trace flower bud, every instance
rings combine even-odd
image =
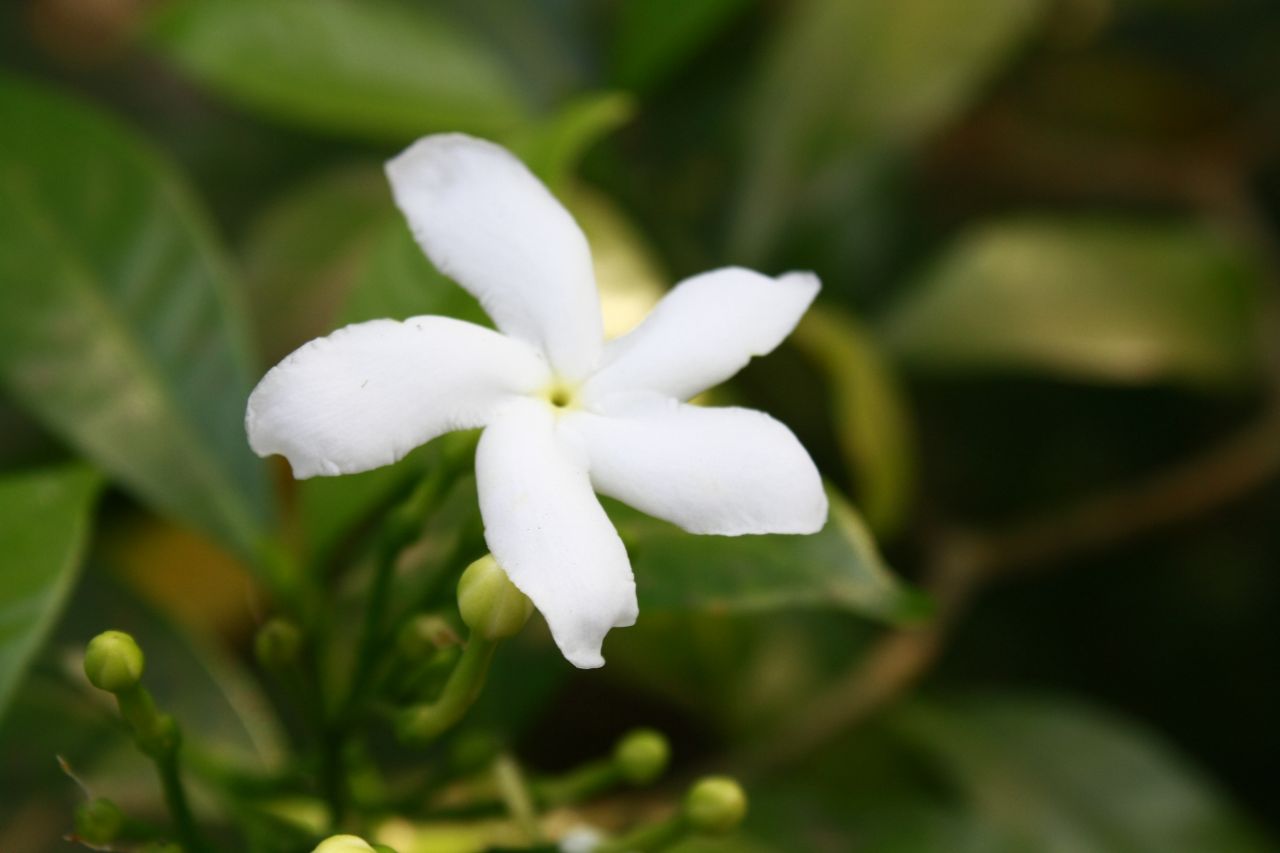
[[[275,617],[266,622],[258,631],[254,640],[255,655],[262,666],[268,669],[282,669],[295,663],[302,648],[303,638],[301,630],[293,622],[279,617]]]
[[[84,659],[84,670],[90,682],[99,689],[116,694],[132,689],[139,684],[144,668],[144,655],[134,640],[128,633],[112,630],[101,633],[91,640],[87,647]]]
[[[668,741],[661,733],[651,729],[637,729],[630,732],[619,741],[614,751],[614,762],[624,779],[635,786],[647,784],[658,778],[666,769],[670,756],[670,749]]]
[[[397,649],[407,661],[418,661],[428,657],[438,650],[460,645],[461,639],[453,628],[442,617],[426,614],[418,614],[407,621],[400,630],[397,636]]]
[[[722,834],[734,829],[744,819],[747,808],[747,800],[744,791],[736,781],[727,777],[707,777],[696,783],[686,796],[684,804],[684,814],[690,825],[700,832]]]
[[[532,603],[511,581],[491,554],[472,563],[464,572],[458,584],[458,601],[462,619],[473,632],[488,640],[496,640],[514,635],[523,627],[533,609]]]
[[[323,841],[314,849],[313,853],[375,853],[374,847],[358,837],[350,835],[336,835],[328,838]]]
[[[104,798],[95,798],[79,806],[75,811],[74,824],[77,837],[92,845],[105,845],[119,837],[125,821],[122,811],[111,801]]]

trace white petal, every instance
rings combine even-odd
[[[497,144],[459,134],[424,136],[385,166],[396,202],[407,218],[416,239],[438,269],[476,296],[500,330],[540,348],[563,378],[574,380],[584,377],[598,365],[602,340],[602,320],[587,240],[568,212],[519,160]]]
[[[354,473],[394,463],[416,447],[445,432],[485,425],[498,404],[517,394],[528,393],[546,385],[551,376],[543,358],[530,346],[482,327],[449,318],[426,316],[403,321],[377,320],[348,326],[300,347],[265,375],[249,398],[245,424],[252,449],[262,457],[279,452],[288,458],[296,478]]]
[[[827,500],[818,470],[789,428],[762,412],[748,409],[699,407],[650,395],[608,415],[580,412],[568,417],[566,425],[580,435],[588,456],[592,481],[597,491],[694,533],[730,535],[774,533],[814,533],[823,526],[827,513]]]
[[[685,400],[733,376],[754,356],[770,353],[794,328],[819,291],[819,280],[811,273],[788,273],[775,279],[743,268],[727,268],[705,273],[681,282],[663,298],[643,323],[628,334],[607,345],[601,370],[589,380],[583,392],[589,400],[620,391],[652,391]]]
[[[633,576],[623,543],[594,495],[580,450],[565,442],[552,409],[538,400],[524,399],[513,403],[483,432],[477,451],[476,467],[481,511],[488,548],[513,581],[543,614],[563,655],[578,668],[602,666],[601,645],[608,630],[633,624],[638,613]]]

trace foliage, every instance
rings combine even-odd
[[[1040,0],[827,0],[507,4],[498,0],[173,0],[70,11],[57,0],[0,10],[0,599],[0,850],[57,851],[83,791],[124,850],[178,838],[186,850],[306,851],[341,829],[408,851],[549,850],[571,828],[595,826],[609,851],[1249,851],[1270,849],[1274,674],[1277,428],[1275,156],[1266,110],[1275,104],[1280,17],[1266,4],[1047,3]],[[641,622],[611,637],[604,671],[574,674],[499,576],[470,594],[465,625],[454,594],[461,572],[484,554],[469,433],[439,439],[385,470],[295,483],[250,453],[242,427],[247,393],[268,365],[340,324],[434,313],[488,323],[475,300],[429,265],[392,204],[380,163],[415,138],[437,130],[480,133],[514,149],[579,218],[592,246],[609,336],[624,334],[684,273],[731,264],[816,270],[825,289],[788,344],[710,400],[752,402],[794,427],[828,479],[832,514],[814,536],[697,537],[608,501],[635,568]],[[106,695],[83,677],[83,644],[109,628],[130,632],[146,657],[141,682]],[[749,803],[723,778],[683,793],[660,778],[669,750],[679,778],[695,767],[740,774]],[[478,599],[507,601],[499,631],[474,610]],[[1062,573],[996,585],[1046,562]]]

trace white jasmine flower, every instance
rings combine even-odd
[[[355,324],[306,344],[266,374],[249,399],[246,423],[251,446],[259,455],[284,454],[297,478],[355,473],[394,463],[418,446],[452,430],[483,428],[475,463],[486,542],[497,561],[543,614],[563,655],[577,667],[600,667],[602,639],[611,628],[633,625],[638,613],[633,576],[623,544],[593,492],[607,495],[697,534],[815,533],[824,523],[828,507],[819,474],[805,450],[786,426],[757,410],[693,406],[683,401],[733,376],[754,356],[769,353],[789,334],[820,289],[814,274],[793,272],[774,279],[739,267],[706,272],[676,285],[634,331],[606,344],[588,244],[572,217],[519,161],[498,145],[459,134],[424,137],[386,165],[392,191],[418,242],[439,270],[477,297],[500,332],[435,315]]]

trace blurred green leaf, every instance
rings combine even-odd
[[[1101,850],[1199,853],[1203,851],[1249,851],[1270,849],[1220,792],[1157,739],[1127,722],[1063,697],[988,696],[909,705],[891,716],[890,728],[937,763],[981,821],[1009,839],[1008,849],[1033,849],[1050,853],[1084,853]]]
[[[638,89],[647,89],[672,73],[707,40],[750,4],[750,0],[701,0],[695,3],[684,0],[645,0],[619,4],[613,51],[613,75],[618,85]]]
[[[1116,221],[1028,219],[989,224],[965,235],[928,271],[913,293],[886,318],[882,330],[892,351],[913,364],[941,370],[1003,369],[1048,371],[1071,377],[1117,382],[1180,381],[1203,384],[1237,383],[1256,373],[1261,355],[1260,296],[1256,271],[1244,251],[1213,231],[1193,224],[1148,224]]]
[[[523,122],[528,117],[516,80],[494,52],[426,4],[405,5],[381,0],[179,0],[162,5],[150,31],[150,43],[194,78],[225,97],[268,116],[326,130],[391,141],[406,141],[435,129],[495,135]]]
[[[744,193],[732,242],[739,254],[761,255],[807,197],[822,196],[836,174],[861,173],[874,166],[884,150],[909,147],[954,117],[1032,31],[1046,5],[1043,0],[896,0],[892,2],[848,2],[844,0],[804,0],[787,6],[765,61],[750,113]]]
[[[1137,727],[1067,698],[982,694],[965,698],[913,702],[897,707],[838,738],[787,771],[763,776],[750,788],[751,808],[744,831],[784,850],[858,850],[873,853],[998,853],[1191,852],[1240,853],[1270,849],[1252,824],[1224,800],[1220,792],[1165,745]]]
[[[901,387],[875,342],[854,319],[833,309],[814,307],[809,310],[790,340],[823,368],[828,377],[835,430],[846,462],[853,472],[858,491],[858,503],[872,528],[881,535],[889,535],[899,529],[909,508],[914,488],[915,466],[912,425]]]
[[[0,480],[0,721],[29,663],[52,628],[77,579],[89,533],[91,511],[102,482],[99,476],[86,468],[72,467],[11,475]]]
[[[273,364],[304,343],[333,330],[356,278],[365,268],[373,244],[387,230],[393,210],[386,179],[378,168],[361,165],[325,174],[291,190],[273,202],[250,224],[242,255],[260,350],[266,364]]]
[[[794,716],[795,709],[816,698],[836,675],[847,670],[877,636],[879,626],[836,609],[781,609],[754,611],[658,610],[642,608],[636,626],[610,633],[604,648],[608,666],[631,691],[654,694],[688,713],[699,725],[711,727],[719,737],[742,745]]]
[[[338,319],[338,325],[383,318],[405,319],[409,317],[430,314],[447,316],[487,326],[492,325],[476,299],[459,286],[436,271],[416,242],[404,221],[396,213],[375,236],[364,259],[364,265],[358,269]]]
[[[14,81],[0,82],[0,114],[22,118],[0,123],[0,181],[6,201],[0,208],[0,377],[17,401],[152,507],[212,534],[247,555],[256,554],[271,512],[263,467],[247,448],[242,417],[249,386],[243,312],[227,269],[203,215],[172,168],[127,131],[89,108]]]
[[[609,512],[628,547],[636,577],[641,611],[703,610],[718,612],[762,610],[802,606],[837,607],[879,620],[904,621],[922,616],[925,608],[921,597],[896,578],[886,567],[872,537],[859,516],[838,494],[830,491],[831,509],[827,525],[818,533],[808,536],[774,535],[727,537],[694,535],[610,501]]]
[[[75,595],[58,632],[58,644],[68,651],[65,659],[74,679],[82,680],[79,668],[84,646],[96,633],[110,629],[127,631],[135,638],[147,657],[143,680],[161,708],[174,714],[183,728],[186,742],[199,752],[199,760],[204,766],[267,769],[276,767],[282,756],[283,739],[277,720],[257,683],[244,666],[210,638],[193,633],[165,612],[142,599],[135,589],[114,578],[108,570],[90,574]],[[108,699],[87,688],[85,695]]]
[[[590,147],[612,131],[627,123],[635,114],[636,106],[630,95],[622,92],[602,92],[584,95],[569,101],[550,117],[510,135],[505,141],[517,156],[554,191],[559,193],[576,168],[580,159]]]

